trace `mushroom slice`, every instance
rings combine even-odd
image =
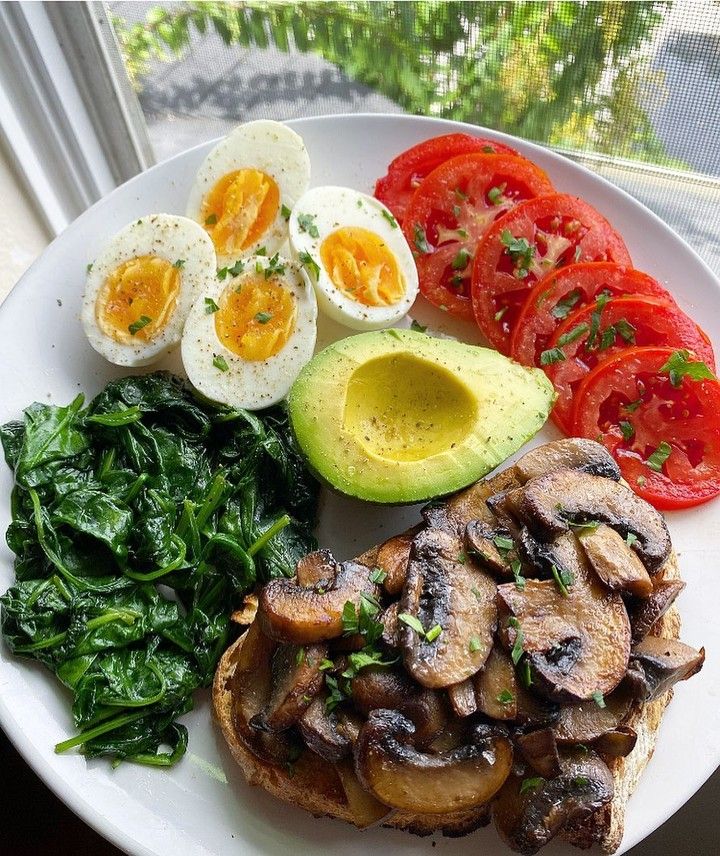
[[[300,559],[296,567],[296,576],[298,584],[304,588],[312,588],[316,586],[321,586],[324,582],[328,587],[336,575],[337,563],[330,550],[322,549],[308,554]]]
[[[465,549],[482,567],[496,577],[507,580],[513,577],[510,563],[507,559],[508,550],[513,546],[512,533],[496,524],[495,529],[482,520],[471,520],[465,528]]]
[[[285,730],[293,725],[303,715],[322,686],[323,676],[319,666],[327,655],[327,647],[323,645],[312,645],[305,648],[292,645],[280,645],[273,655],[271,664],[272,686],[267,705],[261,712],[250,720],[251,727],[261,730],[275,732]]]
[[[562,570],[557,572],[557,580],[527,580],[521,590],[514,584],[498,585],[498,600],[505,615],[501,637],[517,663],[523,654],[529,661],[534,688],[553,701],[574,703],[588,699],[599,693],[606,696],[618,685],[626,671],[630,652],[630,624],[626,609],[620,595],[610,592],[590,575],[585,558],[574,536],[569,533],[555,541],[554,550]]]
[[[635,645],[646,637],[659,620],[667,611],[680,593],[685,587],[685,582],[678,579],[654,579],[653,584],[653,591],[649,596],[629,607],[629,613],[632,630],[632,640]]]
[[[423,517],[428,527],[443,529],[454,534],[461,534],[470,520],[480,520],[491,526],[497,525],[497,519],[487,505],[487,500],[494,495],[513,487],[518,487],[519,483],[515,477],[513,468],[509,468],[487,479],[480,481],[440,503],[436,502],[431,503],[423,509]]]
[[[258,610],[258,618],[265,634],[278,641],[299,644],[313,643],[338,637],[343,633],[342,615],[345,604],[349,601],[357,606],[363,594],[375,597],[378,591],[370,576],[370,568],[356,562],[350,561],[337,566],[335,575],[328,587],[305,588],[292,579],[276,578],[267,583],[261,591]]]
[[[404,672],[378,668],[365,668],[352,680],[351,689],[353,702],[358,711],[366,715],[374,710],[383,708],[397,710],[413,722],[415,730],[415,742],[422,744],[427,743],[444,728],[447,720],[447,712],[440,695],[433,691],[419,686],[408,677]]]
[[[316,696],[297,722],[306,745],[314,752],[324,759],[335,764],[351,752],[351,743],[347,736],[339,731],[337,714],[327,711],[325,696]]]
[[[588,560],[599,577],[610,590],[623,591],[641,598],[647,597],[653,591],[653,583],[645,567],[637,555],[622,536],[605,524],[601,524],[596,527],[577,530],[577,536]]]
[[[417,532],[416,528],[386,541],[379,547],[376,560],[377,565],[386,575],[382,584],[386,592],[393,597],[399,595],[404,586],[413,538]]]
[[[437,754],[424,754],[413,747],[414,728],[411,722],[395,710],[377,710],[372,712],[362,729],[354,751],[356,771],[361,784],[381,802],[396,808],[424,814],[444,814],[472,808],[487,803],[500,788],[510,772],[512,761],[512,745],[506,736],[481,726],[476,728],[471,742],[458,748]]]
[[[581,438],[564,438],[532,449],[517,461],[514,468],[517,478],[523,484],[533,479],[560,469],[571,469],[619,481],[621,476],[619,466],[604,446],[594,441]]]
[[[388,806],[383,804],[362,787],[356,775],[353,763],[349,760],[337,763],[335,767],[341,782],[349,806],[353,817],[352,821],[354,825],[361,829],[367,828],[378,822],[388,815],[393,810]]]
[[[521,750],[524,757],[536,773],[547,779],[555,778],[561,773],[558,749],[554,733],[551,728],[545,728],[518,735],[515,740]]]
[[[493,815],[498,831],[511,848],[528,856],[537,852],[570,822],[584,817],[612,801],[614,791],[612,775],[606,765],[594,751],[582,752],[563,752],[560,757],[560,776],[547,780],[541,777],[529,777],[511,776],[501,790],[493,806]]]
[[[625,757],[630,754],[636,745],[637,739],[637,734],[634,729],[627,726],[619,726],[603,735],[595,741],[594,747],[601,755],[611,758],[616,758]]]
[[[675,639],[665,639],[649,635],[634,647],[631,654],[628,675],[636,697],[643,701],[650,701],[660,696],[678,682],[689,678],[701,669],[705,658],[705,648],[697,650]]]
[[[258,599],[256,594],[251,593],[244,596],[242,607],[231,614],[231,620],[240,625],[248,626],[252,624],[256,616],[258,605]]]
[[[516,718],[518,697],[516,676],[514,667],[508,653],[494,645],[482,670],[473,677],[477,708],[488,717],[500,720],[512,720]]]
[[[396,649],[400,647],[400,642],[398,632],[398,622],[399,602],[395,601],[384,610],[379,617],[379,621],[383,624],[382,639],[383,643],[392,649]]]
[[[592,743],[605,734],[618,728],[629,716],[634,700],[630,685],[627,681],[623,681],[611,694],[604,697],[604,707],[600,707],[593,699],[574,705],[565,705],[560,708],[559,717],[553,728],[558,743],[564,745],[581,743],[586,744]]]
[[[429,688],[443,688],[458,683],[471,676],[482,667],[491,649],[496,625],[495,584],[491,577],[476,567],[463,552],[458,538],[440,530],[426,530],[416,535],[406,583],[400,605],[399,619],[402,623],[399,632],[406,667],[415,680]]]
[[[448,687],[448,695],[451,704],[456,715],[462,718],[469,716],[477,711],[477,705],[474,686],[471,679],[466,679],[465,681]]]
[[[636,537],[633,547],[650,573],[657,572],[668,557],[671,547],[670,537],[663,517],[651,506],[635,494],[624,484],[566,468],[529,481],[524,489],[523,496],[518,508],[519,515],[535,534],[548,539],[568,530],[570,523],[604,522],[616,529],[626,538],[630,533]]]

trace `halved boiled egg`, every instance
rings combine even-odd
[[[297,202],[290,216],[290,240],[294,256],[304,264],[314,284],[320,308],[340,323],[355,329],[379,329],[395,323],[407,313],[416,298],[418,290],[418,276],[412,253],[394,217],[382,203],[366,194],[344,187],[326,186],[310,189]]]
[[[300,265],[277,255],[270,258],[255,256],[236,262],[232,272],[217,280],[198,298],[187,319],[181,345],[182,360],[188,377],[194,386],[207,397],[234,407],[255,410],[270,406],[285,397],[301,368],[312,356],[316,339],[317,304],[313,290]]]
[[[264,247],[269,255],[275,253],[287,238],[287,219],[291,208],[308,187],[310,174],[310,160],[301,137],[284,124],[267,120],[259,120],[240,125],[210,151],[199,169],[188,200],[186,214],[204,227],[213,240],[220,265],[225,265],[241,257],[254,254],[257,249]]]
[[[112,363],[124,366],[142,366],[157,360],[179,343],[186,318],[195,299],[215,280],[216,258],[212,242],[204,230],[187,217],[156,213],[131,223],[114,236],[89,268],[81,313],[82,325],[92,347]]]

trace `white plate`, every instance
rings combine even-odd
[[[134,854],[301,854],[309,856],[338,852],[353,856],[391,848],[394,854],[444,853],[495,856],[508,853],[491,827],[459,841],[439,838],[433,852],[430,840],[381,829],[359,832],[337,821],[317,820],[246,785],[211,721],[208,694],[198,694],[196,709],[184,719],[190,730],[189,753],[176,769],[166,772],[126,764],[113,771],[104,759],[88,763],[79,755],[55,756],[52,745],[72,733],[68,695],[42,666],[13,658],[0,646],[0,721],[7,734],[38,774],[82,818],[118,846]],[[159,165],[121,187],[83,214],[52,244],[16,286],[0,311],[0,422],[16,417],[32,400],[68,403],[80,389],[94,395],[110,378],[129,373],[106,364],[87,344],[78,319],[86,267],[110,235],[139,216],[158,211],[182,213],[193,176],[211,144],[205,144]],[[630,804],[621,854],[654,830],[690,798],[720,763],[720,678],[718,600],[707,581],[715,582],[715,567],[720,548],[720,500],[693,510],[667,516],[687,587],[680,600],[686,643],[707,646],[710,656],[701,674],[679,687],[662,726],[656,752]],[[702,323],[716,345],[720,343],[720,285],[690,248],[646,208],[602,179],[542,148],[498,134],[482,131],[516,147],[545,169],[558,188],[584,197],[610,219],[624,237],[637,267],[666,282],[681,306]],[[478,130],[456,123],[412,117],[356,115],[324,117],[290,122],[303,136],[311,157],[314,184],[344,184],[369,192],[394,155],[422,139],[457,130]],[[334,498],[324,502],[320,538],[341,557],[349,557],[414,519],[414,509],[372,509]],[[0,530],[9,524],[10,474],[4,464],[0,465]],[[12,556],[3,541],[0,551],[0,592],[13,582]],[[416,307],[418,318],[451,328],[448,317],[425,306]],[[553,844],[544,853],[576,853],[575,849]],[[547,426],[536,441],[552,439],[555,431]],[[473,334],[469,324],[461,330],[466,337]],[[341,331],[324,331],[325,340]]]

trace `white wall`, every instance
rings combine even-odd
[[[22,185],[14,173],[4,151],[0,146],[0,224],[0,303],[4,299],[22,274],[49,243],[50,237],[40,219],[37,215]]]

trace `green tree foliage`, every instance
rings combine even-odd
[[[139,87],[151,59],[169,60],[183,55],[193,34],[214,30],[228,46],[275,47],[283,51],[314,52],[341,68],[348,76],[379,91],[411,113],[427,114],[484,125],[544,143],[666,163],[662,147],[654,134],[642,104],[642,89],[648,78],[646,46],[668,3],[642,2],[430,2],[251,2],[239,3],[193,2],[149,9],[143,22],[131,25],[117,18],[114,25],[131,77]]]

